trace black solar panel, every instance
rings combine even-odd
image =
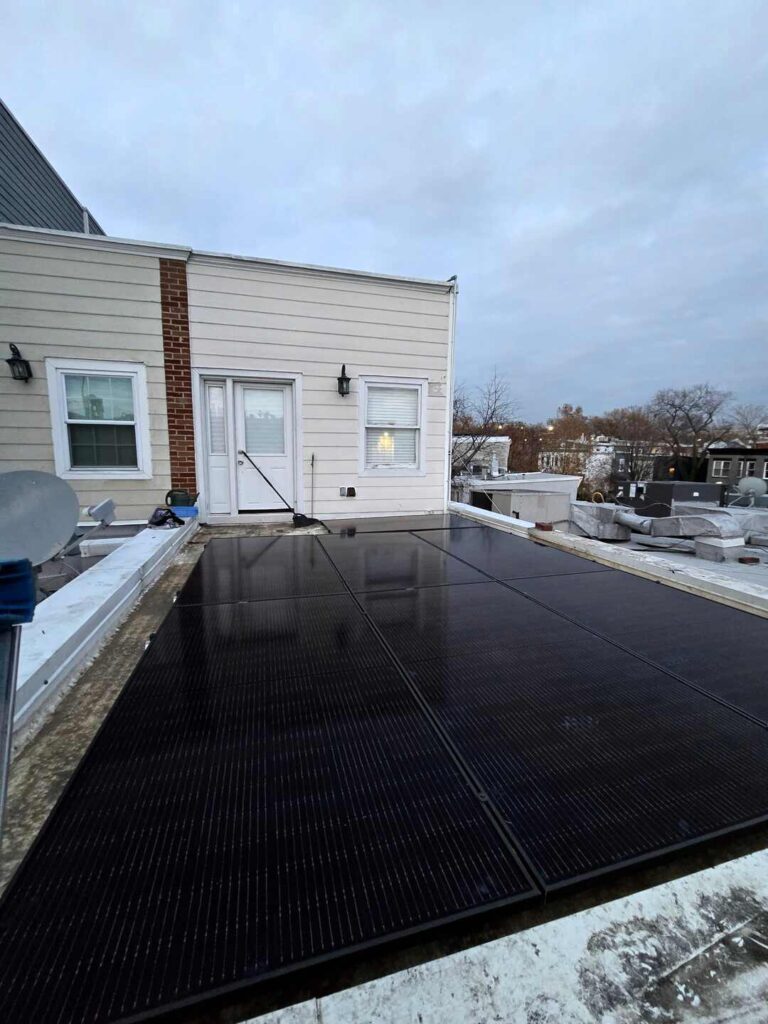
[[[0,985],[3,1024],[97,1024],[151,1016],[160,1009],[266,980],[282,972],[497,906],[532,898],[537,890],[513,850],[518,849],[543,889],[560,887],[768,818],[768,729],[590,631],[597,630],[750,712],[765,717],[765,686],[753,650],[763,652],[765,621],[511,537],[477,528],[415,534],[405,532],[212,542],[117,702],[41,836],[8,890],[0,910]],[[491,582],[467,562],[512,583]]]
[[[360,595],[365,608],[380,628],[397,655],[407,665],[423,660],[497,648],[509,652],[511,656],[528,645],[533,634],[541,642],[569,646],[585,635],[582,629],[565,621],[553,612],[543,609],[498,583],[487,582],[469,587],[453,586],[392,592],[374,592]]]
[[[345,589],[312,536],[288,536],[265,538],[211,539],[179,597],[179,602],[185,604],[213,604],[229,602],[311,596],[339,593]]]
[[[583,877],[624,866],[756,820],[768,820],[768,731],[603,641],[589,636],[567,645],[553,645],[535,628],[530,629],[528,643],[513,652],[506,650],[417,662],[411,665],[412,676],[536,868],[549,886],[573,883]]]
[[[395,590],[458,583],[484,582],[485,577],[476,570],[451,557],[444,552],[409,533],[360,534],[353,536],[324,536],[318,539],[354,593],[370,590]]]
[[[325,524],[332,534],[376,533],[421,530],[464,529],[478,527],[479,523],[453,513],[440,514],[408,515],[388,517],[373,517],[354,519],[329,520]]]
[[[115,1021],[229,987],[250,984],[291,967],[445,920],[532,896],[531,885],[482,804],[475,796],[349,597],[175,608],[116,704],[39,841],[6,895],[0,916],[0,984],[3,1024],[80,1024]]]
[[[422,532],[418,530],[417,535],[455,556],[468,562],[473,566],[499,579],[507,579],[580,573],[613,571],[600,563],[522,538],[509,535],[489,527],[480,527],[471,531],[459,531],[453,530]]]
[[[516,588],[650,659],[748,714],[768,723],[768,672],[766,668],[766,650],[768,646],[768,620],[676,589],[622,572],[611,572],[578,579],[528,580],[514,584]]]

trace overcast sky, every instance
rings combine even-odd
[[[282,259],[433,278],[460,277],[457,376],[476,384],[496,368],[509,377],[522,417],[547,417],[564,401],[591,411],[645,400],[659,387],[708,380],[754,402],[768,398],[768,0],[608,0],[597,2],[401,0],[278,0],[139,2],[0,0],[3,37],[0,94],[68,183],[110,234]]]

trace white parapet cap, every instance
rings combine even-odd
[[[393,284],[420,289],[437,290],[444,293],[458,290],[457,279],[439,280],[401,276],[350,269],[291,262],[265,258],[200,250],[187,246],[47,229],[0,223],[0,237],[37,241],[43,244],[59,245],[108,251],[117,251],[163,258],[214,264],[233,263],[269,267],[298,274],[310,272],[336,277],[359,279]]]

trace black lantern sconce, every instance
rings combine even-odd
[[[5,359],[11,370],[12,379],[27,382],[33,375],[29,361],[23,358],[16,344],[10,343],[11,358]]]
[[[343,397],[349,395],[350,389],[350,379],[346,374],[346,367],[343,363],[341,370],[341,375],[337,378],[338,388],[338,394]]]

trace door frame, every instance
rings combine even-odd
[[[295,512],[304,512],[303,457],[302,374],[275,370],[245,370],[234,368],[196,367],[191,369],[196,473],[199,495],[198,504],[200,522],[218,523],[223,525],[256,522],[280,522],[290,520],[291,513],[238,513],[237,508],[237,487],[234,403],[234,383],[288,384],[292,386],[294,501]],[[209,382],[224,383],[226,393],[228,450],[232,453],[229,468],[231,510],[229,514],[210,514],[208,510],[208,464],[205,441],[207,433],[204,385]]]

